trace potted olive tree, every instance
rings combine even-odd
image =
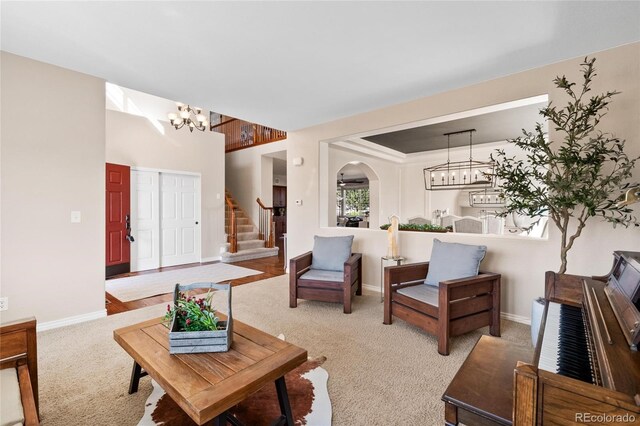
[[[583,231],[589,219],[598,216],[616,226],[639,225],[630,208],[616,200],[618,194],[633,185],[629,183],[638,157],[630,158],[624,151],[625,141],[599,130],[599,123],[608,110],[611,99],[620,93],[615,91],[594,95],[590,94],[592,80],[596,75],[594,66],[595,58],[585,58],[581,65],[582,81],[579,86],[567,80],[565,76],[555,78],[554,83],[557,88],[564,91],[570,98],[564,108],[551,104],[539,111],[541,115],[555,131],[555,140],[548,138],[539,122],[531,133],[523,129],[523,136],[508,141],[524,151],[526,158],[505,155],[505,150],[498,150],[491,158],[496,163],[495,172],[507,202],[503,215],[513,213],[535,217],[548,216],[561,232],[560,263],[559,274],[565,273],[567,269],[567,254]]]

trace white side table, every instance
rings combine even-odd
[[[384,262],[387,261],[391,261],[395,262],[397,267],[398,266],[402,264],[402,262],[406,259],[403,257],[394,257],[385,256],[381,257],[381,281],[380,285],[381,293],[381,302],[385,301],[384,300]]]

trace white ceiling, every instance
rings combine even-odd
[[[294,130],[578,56],[640,40],[640,2],[584,2],[186,2],[25,2],[1,1],[1,49],[93,75],[119,85],[286,130]]]

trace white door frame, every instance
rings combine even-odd
[[[202,231],[203,221],[202,208],[203,204],[202,199],[202,178],[201,173],[177,170],[135,166],[131,166],[131,171],[138,171],[157,172],[159,175],[158,189],[159,187],[158,203],[161,203],[161,199],[160,195],[161,189],[161,184],[160,179],[162,174],[175,174],[180,175],[193,176],[198,178],[197,193],[199,200],[199,211],[197,212],[199,224],[196,231],[198,234],[198,243],[199,261],[202,262]],[[159,253],[160,259],[160,267],[164,266],[161,264],[162,253]],[[160,219],[159,231],[161,231],[162,227],[161,218]],[[159,208],[161,209],[161,204],[159,204]]]
[[[176,174],[194,176],[201,177],[201,173],[169,169],[164,169],[144,167],[136,166],[131,166],[131,170],[142,171],[146,171],[162,173],[169,174]]]

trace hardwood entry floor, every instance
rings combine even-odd
[[[269,278],[278,276],[285,275],[283,254],[279,254],[278,256],[274,256],[238,262],[234,262],[233,265],[249,268],[263,272],[264,273],[232,280],[232,285],[236,286]],[[173,295],[169,293],[131,301],[123,302],[114,297],[110,294],[106,292],[106,303],[107,315],[115,314],[129,311],[166,302],[171,302]],[[161,268],[148,271],[128,273],[111,277],[110,279],[146,274],[177,269],[181,269],[214,263],[218,262],[207,262]]]

